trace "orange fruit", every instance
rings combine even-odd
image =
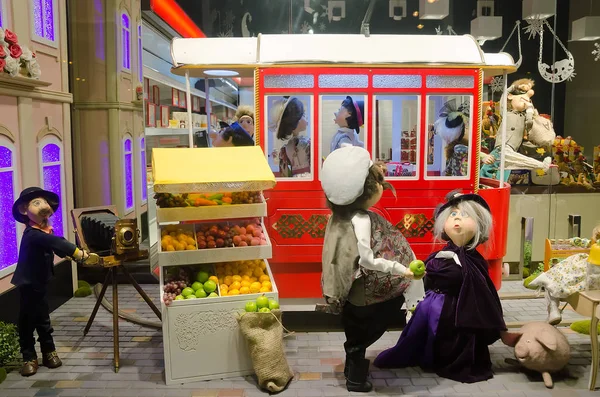
[[[261,261],[259,265],[260,269],[264,270],[266,269],[266,265],[264,261]]]
[[[228,291],[229,289],[227,285],[225,284],[221,284],[219,287],[222,295],[225,295]]]
[[[250,291],[249,287],[241,287],[239,291],[241,295],[242,294],[249,294],[250,292]]]
[[[166,251],[175,251],[175,249],[173,245],[172,244],[169,244],[168,246],[167,244]]]
[[[210,276],[209,279],[210,280],[214,281],[216,284],[220,284],[219,283],[218,277],[214,276]]]
[[[225,285],[230,286],[233,282],[232,277],[228,275],[224,279],[224,284],[227,284]]]
[[[230,296],[233,296],[241,294],[239,293],[241,292],[237,289],[233,289],[228,292],[229,297]]]
[[[256,268],[253,273],[255,277],[259,277],[264,274],[263,270],[259,268]]]
[[[235,289],[239,290],[241,287],[241,283],[238,281],[233,281],[233,282],[230,286],[231,289]]]
[[[241,282],[242,281],[242,277],[238,275],[233,275],[235,276],[232,276],[233,281]]]
[[[270,289],[266,288],[267,287],[264,287],[260,288],[259,292],[262,293],[270,292]]]
[[[251,284],[249,288],[250,288],[251,293],[258,293],[262,287],[261,283],[257,282],[255,282]]]
[[[242,281],[250,281],[250,277],[247,275],[243,275],[242,277]]]
[[[252,283],[256,282],[259,280],[255,277],[250,277],[250,280],[248,280]]]
[[[272,288],[272,285],[270,281],[265,281],[262,283],[262,287],[265,288],[267,288],[270,292]]]
[[[196,250],[196,249],[195,245],[187,245],[186,250]]]
[[[270,281],[270,277],[267,275],[263,275],[259,277],[258,281],[262,283],[265,281]]]
[[[250,287],[251,284],[250,281],[244,280],[240,283],[242,287]]]

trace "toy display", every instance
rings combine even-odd
[[[359,137],[360,129],[364,124],[364,101],[360,100],[353,100],[352,96],[347,96],[336,113],[334,121],[338,125],[339,129],[332,139],[330,146],[330,153],[337,149],[346,146],[353,146],[364,147],[364,142],[361,141]]]
[[[237,122],[254,140],[255,131],[254,117],[255,118],[254,112],[250,106],[245,106],[241,105],[243,106],[239,106],[236,112],[234,121]]]
[[[541,162],[519,152],[526,139],[529,143],[540,148],[554,138],[554,131],[551,127],[551,123],[547,123],[536,111],[531,100],[534,94],[533,88],[534,84],[529,78],[515,81],[508,89],[507,96],[507,114],[503,115],[502,123],[506,123],[506,149],[504,154],[507,170],[518,169],[536,170],[541,168],[544,172],[549,169],[552,159],[546,156]],[[497,173],[499,169],[503,146],[502,135],[498,133],[493,151],[489,154],[496,160],[492,163],[483,165],[481,170],[482,176],[498,179]],[[535,124],[535,131],[531,136],[527,135],[533,130]],[[509,173],[503,176],[503,181],[507,178]]]
[[[466,126],[469,121],[469,103],[464,103],[457,106],[456,99],[452,99],[443,106],[440,112],[439,117],[434,124],[435,133],[440,135],[445,144],[446,156],[446,164],[444,174],[446,176],[463,176],[467,175],[468,169],[468,139],[465,135]]]
[[[547,388],[553,388],[553,382],[551,374],[558,372],[564,368],[568,363],[570,359],[570,348],[568,340],[563,333],[551,325],[543,322],[532,322],[524,325],[518,332],[519,338],[514,350],[516,360],[508,359],[504,360],[509,363],[516,363],[528,369],[536,371],[542,374],[544,383]]]
[[[500,338],[507,345],[514,346],[518,335],[507,332],[499,297],[488,273],[488,263],[475,248],[487,241],[492,224],[490,209],[485,200],[479,195],[453,192],[447,196],[447,202],[438,208],[434,227],[435,236],[448,242],[442,250],[431,254],[425,262],[426,268],[425,282],[428,291],[424,300],[418,305],[412,318],[404,329],[396,346],[381,353],[373,364],[379,368],[393,368],[419,366],[425,370],[434,370],[439,376],[466,383],[482,381],[493,377],[488,346]]]
[[[367,379],[369,368],[369,360],[365,358],[366,349],[383,335],[395,314],[400,310],[405,299],[404,294],[413,294],[419,301],[424,295],[422,280],[410,281],[418,277],[408,268],[415,256],[403,235],[384,218],[369,209],[380,200],[384,189],[392,188],[384,179],[384,174],[381,166],[373,163],[368,152],[360,147],[351,146],[340,148],[329,155],[323,164],[321,183],[332,213],[326,229],[323,247],[323,261],[322,284],[323,295],[328,305],[322,309],[341,315],[346,337],[344,347],[346,354],[345,375],[348,392],[369,392],[373,386]],[[354,171],[348,175],[347,169]],[[413,265],[418,270],[418,263]]]
[[[12,213],[15,220],[26,226],[21,240],[18,261],[11,283],[17,287],[20,295],[20,302],[18,323],[20,348],[23,359],[21,375],[26,377],[36,375],[39,365],[35,346],[34,331],[37,331],[42,355],[42,365],[52,370],[63,365],[57,354],[52,334],[54,330],[50,321],[48,295],[48,285],[54,274],[54,255],[64,258],[69,257],[78,262],[91,265],[99,263],[99,257],[95,254],[90,254],[64,238],[53,234],[50,218],[57,211],[60,202],[58,194],[36,187],[30,187],[23,190],[13,205]]]
[[[568,257],[541,274],[529,284],[529,288],[544,288],[544,292],[548,311],[548,323],[555,325],[562,321],[562,316],[559,307],[560,300],[564,299],[575,293],[583,291],[587,289],[589,284],[588,275],[588,253],[576,253]],[[594,245],[600,238],[600,224],[594,228],[592,235],[592,239],[585,241],[579,238],[571,240],[564,241],[562,246],[553,246],[554,251],[559,251],[559,248],[570,250],[574,248],[573,246],[585,249],[589,246]],[[597,289],[600,289],[600,279],[597,279]]]
[[[583,154],[584,148],[578,145],[576,141],[570,136],[564,138],[557,136],[553,143],[552,150],[552,154],[554,159],[554,163],[557,165],[560,177],[560,184],[567,186],[580,186],[584,187],[588,190],[593,191],[600,186],[596,181],[598,177],[595,173],[594,166],[589,164]]]

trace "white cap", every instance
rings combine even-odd
[[[371,160],[369,152],[363,148],[356,146],[347,146],[336,150],[327,156],[323,164],[321,172],[321,184],[324,192],[329,201],[337,205],[347,205],[351,204],[359,197],[363,194],[365,181],[369,173],[369,169],[374,164]]]

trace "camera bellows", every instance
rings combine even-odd
[[[111,254],[112,239],[115,233],[115,225],[119,218],[111,213],[95,213],[91,214],[87,214],[81,217],[81,226],[86,241],[91,251],[97,253],[102,256]]]

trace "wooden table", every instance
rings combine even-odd
[[[600,316],[600,290],[594,290],[590,291],[586,291],[571,295],[566,300],[572,307],[575,311],[581,315],[591,318],[590,332],[591,344],[592,361],[590,373],[589,389],[594,392],[595,388],[600,356],[598,341],[598,334],[597,329]]]

